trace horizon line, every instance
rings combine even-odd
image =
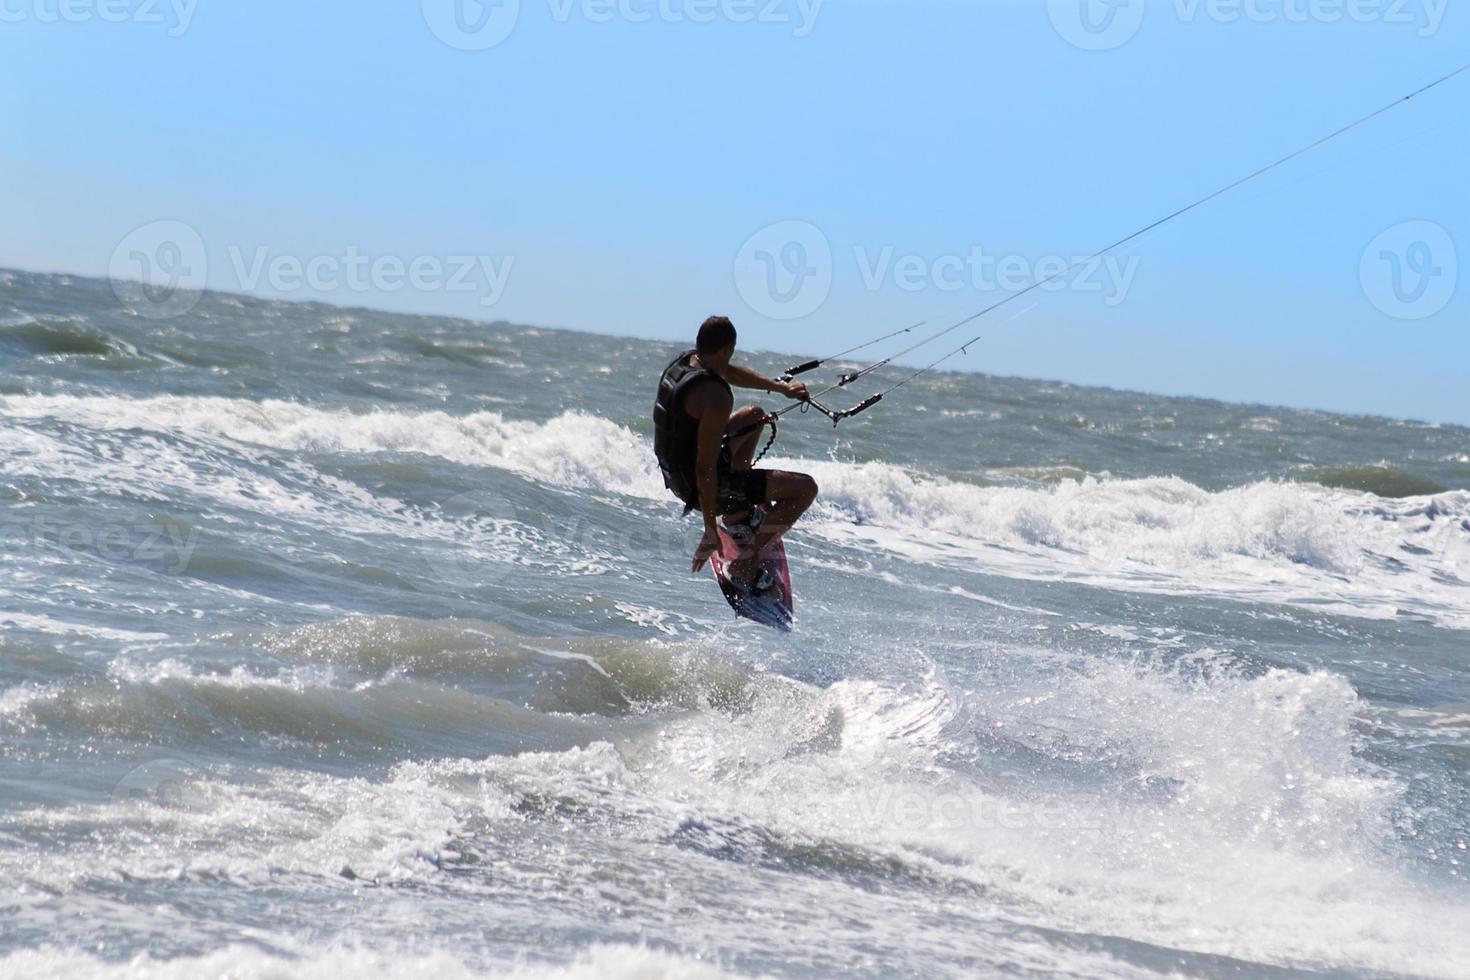
[[[1072,388],[1138,396],[1175,399],[1237,407],[1304,412],[1350,419],[1360,419],[1412,424],[1432,427],[1470,430],[1470,422],[1438,421],[1422,418],[1389,416],[1378,413],[1341,411],[1302,405],[1256,401],[1234,401],[1218,397],[1177,392],[1153,391],[1033,376],[994,374],[978,369],[935,368],[924,373],[938,376],[960,375],[1068,386]],[[344,311],[357,311],[390,316],[404,316],[488,326],[498,325],[648,343],[683,343],[663,338],[613,333],[563,326],[548,326],[502,319],[488,320],[442,314],[395,310],[358,303],[345,304],[322,298],[285,298],[205,286],[199,294],[239,298],[257,302],[304,306],[321,306]],[[109,286],[118,281],[143,284],[141,280],[66,271],[47,271],[0,265],[0,272],[44,277],[81,279]],[[749,348],[746,353],[803,359],[819,356],[807,352]],[[907,364],[895,359],[889,366],[923,367],[922,363]],[[863,365],[860,361],[834,360],[833,364]]]

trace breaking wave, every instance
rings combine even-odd
[[[1294,482],[1260,482],[1212,493],[1176,477],[1066,480],[1041,488],[987,487],[935,477],[891,464],[779,459],[770,464],[810,470],[824,489],[809,528],[840,541],[864,541],[916,559],[991,568],[1025,577],[1069,577],[1104,585],[1151,591],[1216,594],[1316,606],[1344,614],[1386,619],[1405,611],[1455,628],[1470,624],[1470,491],[1395,498]],[[598,490],[661,502],[666,498],[645,438],[609,421],[575,411],[541,422],[511,420],[496,411],[457,416],[441,412],[331,410],[291,402],[182,397],[140,399],[58,396],[0,396],[0,414],[17,419],[49,419],[100,430],[140,430],[324,454],[417,454],[508,471],[556,488]]]

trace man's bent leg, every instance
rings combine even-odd
[[[758,557],[769,545],[783,536],[809,508],[816,499],[819,489],[815,480],[807,474],[773,471],[767,477],[766,497],[774,503],[752,545],[745,555],[731,565],[730,576],[739,581],[753,581],[758,573]]]
[[[730,438],[731,469],[735,471],[748,470],[752,468],[754,455],[764,430],[759,424],[766,414],[760,406],[747,406],[732,414],[729,424],[726,431]],[[752,430],[739,436],[733,435],[744,429]]]

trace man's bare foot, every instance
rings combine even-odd
[[[764,517],[759,511],[747,511],[742,514],[726,514],[719,519],[721,527],[736,545],[747,550],[754,542]]]

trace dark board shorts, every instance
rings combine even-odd
[[[722,466],[719,473],[718,509],[720,514],[742,513],[768,501],[768,487],[769,471],[756,469],[737,471],[728,470]],[[689,486],[676,488],[675,492],[686,505],[688,510],[700,510],[697,482]]]

